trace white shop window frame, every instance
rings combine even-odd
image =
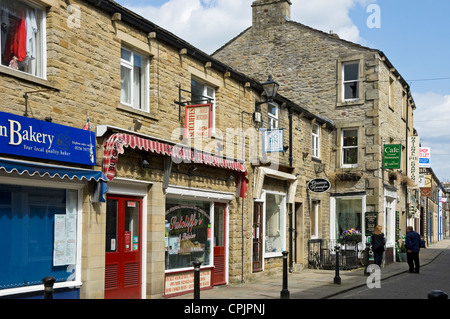
[[[286,199],[287,195],[286,193],[264,190],[262,190],[261,198],[258,200],[254,200],[257,202],[263,202],[263,218],[262,222],[263,226],[263,230],[262,239],[263,237],[262,247],[263,259],[278,257],[282,257],[282,251],[286,250]],[[266,200],[267,194],[278,195],[282,197],[280,204],[282,209],[281,214],[280,228],[281,232],[282,243],[282,247],[280,252],[273,252],[269,253],[265,251],[266,243],[266,231],[267,209],[267,202]],[[264,269],[264,263],[263,265],[263,271]]]
[[[84,182],[76,181],[71,182],[61,181],[54,181],[49,179],[45,179],[45,188],[53,188],[74,190],[78,190],[77,213],[77,249],[76,254],[75,277],[74,281],[59,282],[54,284],[54,289],[67,288],[79,288],[82,286],[81,275],[81,259],[82,237],[82,224],[83,188],[86,184]],[[35,179],[20,177],[12,177],[0,175],[2,184],[19,185],[35,187],[42,187],[43,178]],[[41,285],[35,285],[33,286],[5,289],[0,290],[0,297],[4,296],[28,293],[43,291],[45,286]]]
[[[225,252],[226,268],[226,282],[228,282],[228,269],[229,247],[229,202],[234,199],[234,194],[232,193],[213,191],[207,191],[200,189],[191,188],[173,185],[169,185],[166,191],[167,198],[176,199],[183,199],[189,201],[195,201],[210,202],[210,209],[211,239],[210,264],[206,265],[202,264],[200,268],[210,268],[214,266],[214,250],[213,239],[215,235],[214,232],[214,203],[221,203],[226,204],[226,234],[225,232],[226,240]],[[184,267],[186,268],[181,268],[165,270],[165,274],[169,274],[183,272],[192,270],[192,267]]]

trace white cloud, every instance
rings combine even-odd
[[[443,95],[431,92],[425,93],[414,93],[414,99],[417,106],[414,116],[415,127],[421,140],[422,146],[431,147],[431,162],[433,170],[440,179],[450,179],[450,132],[449,128],[450,118],[450,95]]]
[[[254,0],[170,0],[159,7],[149,6],[137,6],[129,5],[128,8],[171,32],[207,53],[212,53],[217,49],[247,28],[251,26],[252,20],[252,10],[251,5]],[[292,0],[291,13],[292,20],[326,32],[332,30],[342,38],[353,42],[362,43],[357,27],[350,18],[349,11],[357,5],[364,5],[374,0]]]

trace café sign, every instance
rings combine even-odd
[[[94,132],[75,128],[44,121],[3,112],[0,112],[0,153],[14,155],[73,163],[91,165],[95,165],[95,136]]]
[[[308,182],[307,186],[310,191],[317,193],[322,193],[327,191],[331,188],[331,184],[328,180],[319,178],[315,179],[314,179]]]
[[[401,157],[401,144],[386,144],[385,146],[384,144],[383,155],[383,160],[384,158],[383,167],[385,169],[400,169]]]

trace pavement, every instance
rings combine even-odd
[[[361,267],[353,270],[339,270],[339,276],[341,279],[341,284],[334,284],[335,270],[329,270],[305,269],[288,274],[288,289],[290,299],[324,299],[329,298],[341,293],[366,285],[369,276],[363,273],[365,268]],[[280,295],[283,281],[282,272],[274,274],[259,276],[255,279],[244,283],[223,285],[206,290],[200,291],[200,299],[280,299]],[[420,252],[420,259],[421,267],[425,266],[431,262],[445,250],[450,248],[450,237],[435,243],[431,244],[426,248],[422,248]],[[408,271],[408,266],[406,262],[397,262],[386,264],[381,270],[381,281],[406,272]],[[193,293],[171,298],[169,299],[193,299]]]

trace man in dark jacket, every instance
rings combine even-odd
[[[409,273],[419,273],[420,266],[419,261],[420,242],[421,240],[420,235],[414,231],[412,226],[408,226],[406,232],[405,243],[405,247],[407,251],[407,262],[409,266]]]

